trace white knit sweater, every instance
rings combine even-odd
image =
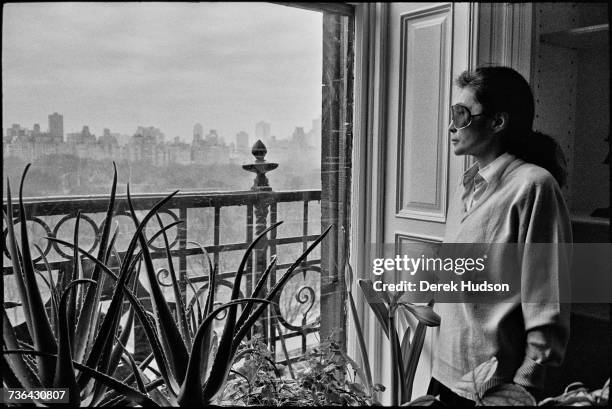
[[[434,330],[435,344],[432,376],[462,397],[475,400],[474,396],[455,387],[456,382],[477,366],[495,356],[499,362],[498,370],[485,387],[489,388],[504,383],[513,382],[529,388],[541,388],[544,382],[546,366],[557,366],[562,362],[569,334],[570,305],[554,301],[563,300],[561,292],[569,289],[568,269],[570,261],[568,255],[559,253],[556,246],[540,246],[537,252],[527,252],[514,268],[520,274],[521,296],[497,304],[453,303],[437,303],[434,308],[442,318],[440,327]],[[550,173],[542,168],[508,155],[487,179],[488,186],[477,202],[466,212],[464,204],[466,180],[458,185],[450,206],[444,243],[571,243],[571,226],[568,211],[559,186]],[[493,257],[488,263],[497,262]]]

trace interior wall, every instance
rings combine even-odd
[[[609,202],[609,191],[610,185],[608,165],[603,164],[609,148],[605,138],[609,136],[609,53],[607,48],[603,50],[600,48],[594,49],[578,50],[578,74],[576,104],[576,115],[573,174],[580,175],[578,180],[574,180],[570,206],[573,211],[590,213],[596,208],[607,207]]]

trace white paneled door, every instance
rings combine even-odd
[[[451,195],[464,170],[466,158],[455,156],[450,148],[448,126],[450,120],[449,109],[454,91],[453,80],[474,61],[473,18],[475,14],[474,5],[469,3],[390,3],[388,18],[388,58],[386,62],[387,89],[386,96],[385,174],[384,189],[384,241],[387,248],[394,246],[396,251],[419,252],[414,257],[436,250],[444,235],[447,209]],[[412,398],[425,394],[431,375],[432,340],[435,330],[429,329],[418,370]],[[380,367],[380,375],[385,385],[390,385],[389,368]],[[388,357],[388,349],[381,352]]]

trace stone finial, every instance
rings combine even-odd
[[[257,140],[252,148],[252,153],[255,158],[255,162],[250,164],[243,165],[243,169],[256,173],[253,186],[251,188],[252,191],[271,191],[272,189],[269,185],[267,177],[264,175],[268,172],[277,168],[279,164],[268,162],[264,159],[267,153],[266,147],[261,140]]]
[[[267,153],[267,149],[266,147],[261,140],[257,140],[253,146],[252,148],[252,152],[253,156],[255,156],[257,162],[265,162],[264,158]]]

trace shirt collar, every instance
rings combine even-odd
[[[478,173],[479,169],[478,163],[473,164],[468,170],[466,170],[463,176],[463,182],[462,182],[465,187],[472,182],[477,173]]]
[[[515,159],[514,155],[507,152],[505,152],[487,165],[478,171],[479,175],[489,184],[493,179],[498,178],[503,171],[507,166],[507,165]]]
[[[507,152],[505,152],[492,161],[486,166],[481,169],[480,170],[478,162],[471,166],[463,175],[463,185],[465,186],[482,178],[486,183],[490,183],[494,179],[500,176],[500,175],[510,162],[514,161],[515,156]]]

